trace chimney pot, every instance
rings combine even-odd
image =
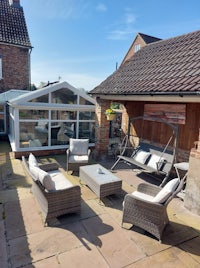
[[[9,0],[9,4],[12,6],[16,7],[20,7],[20,0]]]

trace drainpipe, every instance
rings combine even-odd
[[[28,58],[29,56],[28,61],[29,75],[29,80],[28,83],[29,85],[28,88],[29,86],[28,90],[31,90],[31,57],[30,57],[32,50],[32,46],[29,50],[29,54]]]

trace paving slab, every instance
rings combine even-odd
[[[44,225],[42,220],[42,216],[40,211],[33,196],[32,197],[15,201],[7,202],[5,205],[6,216],[5,221],[6,226],[7,230],[7,238],[10,239],[16,238],[28,234],[42,231],[44,229]]]
[[[132,227],[129,231],[129,236],[130,234],[132,240],[144,251],[142,252],[146,252],[147,256],[153,255],[157,253],[161,252],[171,247],[176,246],[180,244],[193,238],[197,237],[197,232],[193,229],[190,227],[178,223],[170,222],[170,224],[166,226],[166,227],[163,233],[162,243],[161,243],[152,235],[142,229],[141,229],[137,227]]]
[[[66,225],[59,228],[57,227],[46,227],[43,231],[32,234],[25,236],[18,237],[9,241],[10,251],[10,259],[13,267],[19,267],[25,265],[58,255],[59,254],[73,249],[84,245],[87,248],[91,248],[87,245],[90,241],[90,238],[80,222]]]
[[[124,267],[129,264],[135,261],[145,257],[145,255],[142,251],[137,245],[137,244],[130,240],[129,236],[127,236],[127,231],[123,229],[107,214],[103,214],[98,217],[94,217],[83,221],[84,225],[92,239],[92,241],[95,241],[98,245],[99,250],[109,264],[109,267]]]
[[[99,250],[94,245],[90,245],[90,250],[88,250],[84,247],[80,247],[73,250],[69,252],[69,251],[59,255],[58,258],[60,264],[59,268],[66,268],[67,266],[71,268],[77,268],[77,267],[81,268],[92,267],[104,268],[108,268],[110,267],[104,258]]]
[[[7,244],[5,236],[6,229],[5,231],[4,221],[0,220],[0,267],[4,267],[6,268],[8,264],[7,262],[8,258],[7,251]]]
[[[159,268],[175,268],[173,267],[180,268],[189,268],[193,267],[194,268],[198,268],[200,264],[196,262],[192,257],[188,256],[187,252],[181,251],[180,249],[176,248],[170,248],[163,251],[158,254],[155,254],[142,260],[140,260],[136,263],[130,264],[132,265],[127,266],[127,268],[144,268],[148,267]]]

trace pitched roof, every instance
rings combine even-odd
[[[12,99],[16,98],[25,94],[29,93],[29,91],[24,90],[19,90],[14,89],[7,91],[0,94],[0,103],[6,103],[6,102],[11,100]]]
[[[158,41],[162,40],[162,39],[155,37],[147,35],[142,33],[138,33],[138,35],[140,35],[145,42],[147,44],[148,44]]]
[[[0,0],[0,42],[6,43],[23,46],[27,47],[31,47],[31,45],[29,37],[25,19],[23,9],[20,5],[14,5],[16,4],[11,5],[9,4],[9,0]]]
[[[111,75],[98,86],[89,92],[92,94],[126,95],[165,94],[192,94],[196,92],[200,92],[200,31],[190,33],[173,38],[151,43],[144,47],[122,65]]]

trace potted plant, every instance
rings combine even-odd
[[[108,109],[107,109],[105,113],[107,118],[107,120],[111,121],[114,120],[116,114],[114,110],[110,108]]]

